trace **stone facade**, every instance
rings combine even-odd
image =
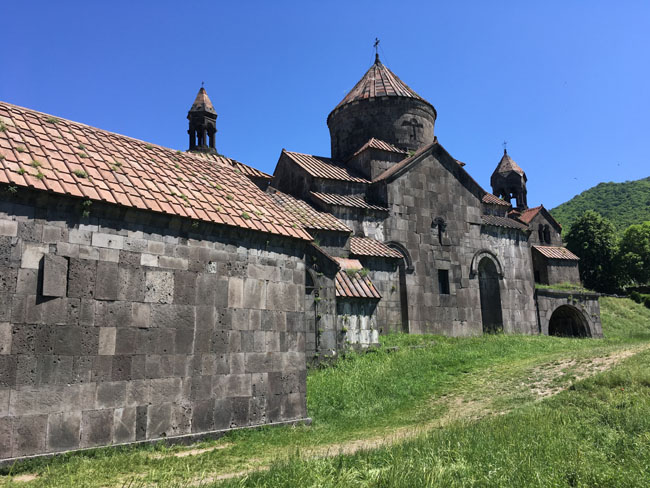
[[[0,460],[83,448],[204,434],[231,428],[304,419],[306,415],[304,302],[305,268],[303,242],[206,224],[193,226],[189,220],[95,203],[90,217],[82,217],[82,206],[73,199],[20,190],[17,197],[0,201],[0,426]]]

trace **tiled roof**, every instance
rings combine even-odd
[[[332,215],[325,212],[319,212],[306,202],[272,188],[269,193],[274,202],[285,210],[293,215],[306,229],[326,230],[346,232],[350,233],[353,231]]]
[[[407,154],[407,152],[389,143],[373,137],[368,141],[358,150],[354,153],[353,157],[359,154],[367,149],[377,149],[389,152],[397,153],[402,154]]]
[[[429,103],[420,96],[403,82],[397,76],[381,63],[377,55],[375,62],[360,80],[335,108],[334,110],[344,105],[355,101],[377,97],[390,96],[413,98],[419,100]]]
[[[373,284],[367,276],[363,277],[361,272],[362,268],[361,264],[358,260],[334,257],[341,267],[336,276],[335,283],[337,297],[360,298],[367,298],[380,299],[381,297]]]
[[[518,217],[517,218],[527,224],[529,224],[535,216],[539,213],[542,208],[541,204],[540,206],[532,208],[529,208],[519,213]]]
[[[332,194],[330,193],[310,192],[310,195],[314,198],[326,204],[331,205],[359,208],[383,211],[387,211],[387,208],[375,205],[368,204],[361,196]]]
[[[365,237],[350,237],[350,253],[354,255],[393,258],[401,259],[404,256],[398,251],[389,247],[383,243],[374,239]]]
[[[488,204],[493,204],[505,206],[509,207],[510,205],[509,203],[502,199],[490,193],[486,193],[482,198],[482,202]]]
[[[293,216],[274,204],[270,197],[260,190],[247,178],[233,170],[230,165],[214,164],[195,156],[130,138],[9,104],[0,101],[0,183],[4,183],[157,212],[303,239],[312,239]]]
[[[525,174],[523,170],[518,165],[515,161],[510,158],[505,149],[504,150],[504,154],[497,167],[493,173],[497,173],[504,174],[513,171],[521,175]]]
[[[216,115],[216,112],[210,99],[207,94],[206,90],[202,87],[201,87],[189,112],[208,112]]]
[[[547,258],[553,259],[568,260],[580,260],[577,256],[567,249],[563,247],[545,246],[532,246],[534,249]]]
[[[213,161],[219,164],[229,164],[238,171],[248,177],[272,180],[273,177],[253,167],[240,162],[231,158],[226,157],[222,155],[200,152],[189,152],[190,155]]]
[[[342,164],[335,162],[329,158],[321,157],[283,150],[283,153],[305,170],[313,177],[336,180],[347,181],[362,183],[369,183],[371,182],[357,175],[348,168]]]
[[[481,219],[485,224],[494,226],[510,228],[522,230],[528,230],[527,226],[513,219],[505,217],[490,215],[481,215]]]

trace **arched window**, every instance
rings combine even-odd
[[[552,243],[551,242],[550,230],[548,225],[545,225],[544,228],[544,242],[548,244]]]

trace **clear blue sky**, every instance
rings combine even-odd
[[[452,156],[467,163],[467,169],[488,190],[490,175],[501,157],[503,140],[507,140],[509,154],[527,171],[530,206],[541,202],[551,208],[601,181],[623,181],[650,176],[650,3],[642,1],[453,1],[339,1],[256,2],[178,1],[33,2],[3,1],[0,99],[140,139],[183,150],[187,149],[186,114],[203,80],[218,113],[216,147],[222,153],[271,173],[282,148],[326,156],[330,153],[326,116],[373,62],[373,39],[380,37],[382,62],[437,109],[436,135]]]

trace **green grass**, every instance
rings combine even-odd
[[[437,336],[391,335],[382,337],[383,344],[394,349],[365,354],[351,354],[330,367],[311,371],[308,376],[308,411],[313,420],[312,426],[270,428],[233,432],[219,440],[202,442],[195,448],[223,447],[197,456],[172,457],[184,447],[153,446],[103,449],[14,465],[12,473],[37,473],[38,479],[15,486],[121,486],[125,481],[138,480],[156,486],[180,486],[221,473],[232,473],[273,464],[271,471],[227,482],[227,486],[424,486],[432,479],[439,486],[469,485],[488,486],[564,486],[546,466],[559,463],[562,476],[579,467],[577,487],[586,480],[607,487],[606,478],[585,478],[602,475],[614,465],[601,462],[589,473],[572,456],[582,460],[621,445],[618,452],[621,473],[633,472],[634,462],[626,444],[643,440],[631,434],[619,415],[610,426],[586,422],[597,415],[614,415],[624,404],[610,402],[618,399],[619,382],[626,381],[638,397],[638,409],[648,404],[642,384],[650,375],[642,360],[633,359],[604,376],[578,383],[576,388],[539,403],[530,392],[530,385],[547,376],[554,387],[567,387],[596,358],[650,342],[650,310],[627,299],[602,298],[601,309],[605,339],[574,339],[550,337],[493,335],[473,338],[450,338]],[[446,420],[425,437],[397,446],[354,455],[317,460],[303,459],[305,451],[331,448],[335,454],[341,442],[384,437],[404,428],[434,424]],[[476,422],[450,422],[456,409],[468,408],[478,404],[486,417]],[[0,478],[0,486],[9,485],[9,477]],[[650,466],[643,450],[640,459]],[[562,362],[570,359],[575,362],[568,366]],[[448,399],[463,399],[457,405]],[[592,400],[596,391],[600,402]],[[619,379],[601,380],[612,375]],[[595,445],[590,436],[600,439]],[[497,411],[509,414],[494,416]]]
[[[347,456],[310,460],[297,456],[273,466],[269,472],[251,474],[242,479],[226,482],[221,486],[284,487],[423,487],[430,486],[453,487],[488,486],[501,487],[565,487],[584,486],[617,487],[647,486],[650,478],[650,353],[646,352],[634,357],[615,369],[579,383],[555,397],[541,403],[528,405],[503,416],[492,417],[476,422],[459,422],[402,444]]]

